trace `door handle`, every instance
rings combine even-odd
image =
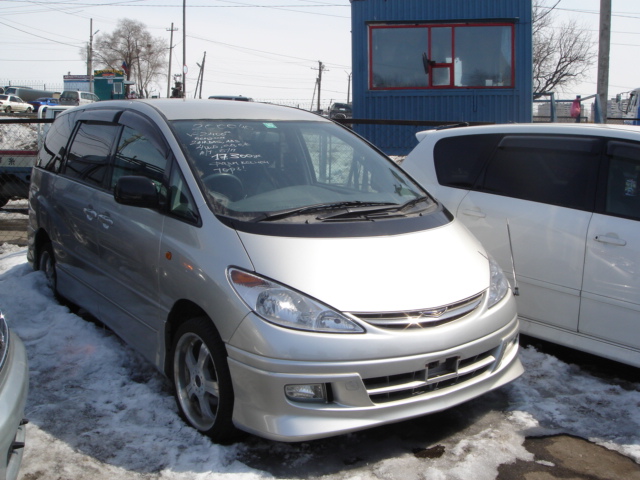
[[[84,208],[83,207],[83,212],[88,220],[90,221],[94,220],[97,216],[97,212],[94,210],[93,210],[91,206],[89,206]]]
[[[474,217],[479,218],[484,218],[487,216],[483,212],[475,210],[470,210],[466,209],[461,211],[465,215]]]
[[[104,228],[107,229],[112,226],[114,222],[113,221],[109,216],[105,214],[100,214],[102,215],[98,215],[98,218]]]
[[[615,237],[607,235],[596,235],[595,238],[596,241],[602,243],[614,245],[619,246],[625,246],[627,242],[625,240]]]

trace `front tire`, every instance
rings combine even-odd
[[[226,443],[235,439],[239,433],[232,423],[234,396],[227,360],[226,348],[212,322],[206,317],[198,317],[189,320],[179,327],[174,338],[172,353],[172,377],[175,387],[176,401],[181,413],[188,423],[201,432],[209,436],[215,442]]]

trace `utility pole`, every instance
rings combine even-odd
[[[198,98],[202,99],[202,88],[203,82],[204,68],[206,57],[206,50],[203,57],[202,64],[200,64],[196,62],[196,64],[200,69],[196,85],[195,93],[194,94],[194,98]],[[198,96],[198,85],[199,86],[199,98]]]
[[[100,31],[93,32],[92,19],[90,19],[90,39],[88,47],[87,56],[87,75],[89,79],[89,91],[92,92],[94,91],[92,78],[93,70],[92,57],[93,59],[93,46],[92,48],[93,40],[93,36]]]
[[[169,58],[168,73],[167,94],[167,98],[171,97],[170,96],[171,80],[171,70],[172,60],[173,38],[173,33],[174,31],[178,31],[178,28],[174,29],[174,25],[172,21],[170,32],[171,32],[170,37]]]
[[[325,68],[324,64],[320,61],[318,61],[319,65],[318,71],[317,84],[318,97],[317,100],[317,110],[319,113],[320,109],[321,95],[321,90],[322,72],[323,72]]]
[[[350,102],[350,97],[351,83],[351,79],[352,73],[350,72],[345,72],[348,73],[348,80],[347,99],[347,104],[351,103]]]
[[[314,91],[312,97],[310,108],[309,110],[311,111],[313,109],[313,105],[315,97],[315,93],[317,88],[318,83],[318,79],[316,79],[316,81],[314,85]]]
[[[609,71],[610,38],[611,30],[611,0],[600,0],[600,16],[599,39],[598,69],[597,74],[597,93],[599,100],[602,117],[602,122],[605,124],[608,112],[608,93]]]
[[[182,93],[183,91],[182,97],[186,99],[186,75],[187,71],[186,52],[186,0],[183,0],[183,58],[182,81]]]

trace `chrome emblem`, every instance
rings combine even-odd
[[[442,316],[448,309],[447,307],[444,307],[440,308],[421,311],[420,313],[420,317],[418,318],[438,318]]]

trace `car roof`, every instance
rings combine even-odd
[[[571,135],[615,136],[617,133],[626,135],[636,135],[640,136],[640,128],[631,125],[609,124],[574,123],[520,123],[516,124],[501,124],[474,126],[464,126],[452,128],[434,129],[417,132],[416,136],[419,142],[432,136],[438,136],[440,137],[449,136],[485,134],[514,134],[518,133],[523,134],[546,134],[551,135],[556,134]]]
[[[136,100],[110,100],[98,102],[84,106],[83,109],[107,108],[128,109],[138,110],[143,113],[154,111],[160,113],[168,120],[216,119],[233,120],[259,120],[290,121],[294,120],[303,121],[320,121],[332,123],[328,120],[304,110],[296,108],[256,102],[242,102],[214,101],[202,99],[138,99]]]

